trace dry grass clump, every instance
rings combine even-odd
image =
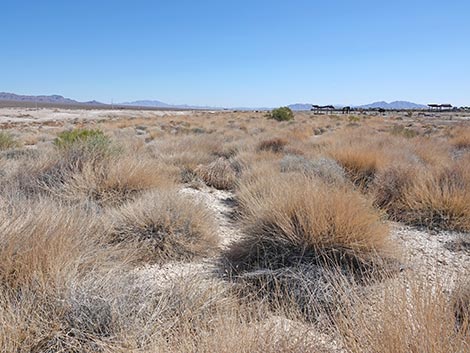
[[[213,135],[190,135],[178,137],[171,137],[155,141],[149,148],[151,155],[156,159],[163,162],[164,164],[178,166],[181,170],[185,169],[194,170],[197,166],[211,163],[214,159],[214,157],[230,155],[236,153],[236,149],[234,149],[232,145],[229,149],[223,139],[220,135],[211,134]]]
[[[400,221],[413,225],[422,226],[429,228],[462,231],[470,231],[470,174],[469,163],[456,163],[448,167],[429,169],[420,168],[419,173],[410,166],[406,168],[392,168],[384,172],[379,176],[374,188],[375,197],[377,205],[384,208],[393,220]]]
[[[341,184],[346,182],[346,174],[343,168],[334,160],[327,158],[320,158],[312,160],[306,158],[302,156],[290,155],[285,155],[280,162],[281,172],[285,173],[288,172],[299,172],[307,176],[317,177],[328,183],[337,183]]]
[[[201,165],[197,167],[194,171],[196,175],[202,179],[206,185],[213,187],[217,189],[225,190],[229,190],[234,188],[237,180],[237,169],[241,169],[234,163],[236,162],[225,159],[227,158],[220,157],[215,161],[207,165]]]
[[[377,298],[375,302],[364,301],[360,305],[356,300],[348,309],[348,314],[338,318],[337,327],[343,337],[347,352],[373,353],[377,352],[392,353],[427,352],[433,353],[466,352],[470,349],[470,336],[468,311],[462,325],[457,326],[452,303],[444,293],[443,287],[434,288],[430,283],[425,283],[417,277],[407,281],[402,281],[388,285]]]
[[[453,293],[451,299],[451,303],[453,306],[456,321],[457,321],[458,328],[465,331],[465,329],[469,335],[470,333],[470,284],[468,280],[456,288]],[[469,341],[469,347],[470,345],[470,339]]]
[[[437,168],[447,166],[452,163],[450,156],[450,147],[448,142],[437,138],[422,137],[418,137],[412,140],[411,150],[413,154],[417,156],[420,163],[433,168]]]
[[[219,246],[212,214],[203,206],[174,191],[157,191],[146,194],[136,201],[128,203],[116,210],[110,212],[111,242],[137,247],[136,260],[147,262],[162,262],[176,260],[186,260],[206,256],[212,253]]]
[[[279,268],[301,263],[314,264],[329,264],[337,263],[359,267],[374,258],[377,253],[384,255],[389,253],[388,230],[381,217],[368,200],[355,191],[342,187],[336,187],[296,176],[286,177],[266,177],[265,179],[245,182],[240,187],[239,201],[241,209],[244,235],[243,240],[232,245],[226,255],[237,270],[252,270],[258,268]]]
[[[270,151],[275,153],[279,153],[283,151],[285,146],[287,145],[288,141],[282,138],[272,138],[270,139],[264,140],[259,143],[257,147],[258,151]]]
[[[0,275],[2,286],[14,289],[31,286],[45,288],[54,288],[56,282],[75,274],[78,266],[84,267],[100,256],[104,257],[104,252],[98,240],[97,234],[102,231],[96,218],[76,208],[72,208],[62,205],[55,205],[49,200],[44,200],[37,202],[30,202],[19,197],[13,200],[4,200],[0,213],[0,255],[2,259],[0,266]]]
[[[374,198],[374,202],[377,207],[387,210],[388,213],[391,218],[396,220],[400,218],[400,214],[397,205],[401,200],[405,191],[412,186],[417,176],[416,166],[410,165],[397,165],[397,166],[385,169],[378,173],[372,185],[372,193]]]
[[[58,191],[54,190],[57,196],[61,196],[71,200],[88,200],[96,202],[101,205],[118,205],[134,198],[143,192],[157,188],[162,189],[170,188],[174,185],[175,171],[171,168],[163,164],[144,157],[140,157],[131,155],[113,158],[105,161],[97,165],[91,163],[84,166],[81,172],[71,175],[63,187]]]
[[[340,146],[331,150],[330,155],[345,169],[348,176],[354,184],[362,188],[367,188],[374,178],[378,170],[384,163],[384,154],[381,149],[373,146],[350,145],[348,146]]]
[[[117,205],[136,196],[140,193],[155,188],[166,188],[174,185],[177,171],[173,168],[144,156],[138,156],[129,152],[121,155],[105,155],[81,149],[69,148],[63,151],[50,150],[41,154],[34,160],[23,158],[15,172],[10,175],[9,188],[21,190],[25,194],[31,196],[47,195],[63,201],[76,202],[92,202],[102,206]]]
[[[453,137],[450,140],[451,145],[458,149],[466,149],[470,148],[470,127],[461,127],[455,132]]]

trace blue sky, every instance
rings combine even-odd
[[[470,105],[470,0],[426,1],[416,0],[374,1],[370,0],[290,1],[239,0],[235,1],[122,1],[116,0],[46,1],[0,0],[0,90],[24,94],[59,94],[83,101],[95,99],[105,102],[118,102],[141,99],[157,99],[165,102],[227,106],[275,106],[298,102],[329,104],[361,104],[379,100],[408,100],[422,103],[447,102],[457,105]]]

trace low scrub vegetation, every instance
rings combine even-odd
[[[42,127],[10,124],[0,138],[0,351],[21,353],[64,352],[243,352],[424,352],[441,353],[470,351],[469,343],[468,236],[470,229],[470,158],[467,122],[435,119],[431,123],[417,114],[411,118],[396,112],[383,115],[332,116],[282,109],[273,111],[269,120],[264,112],[186,112],[177,115],[135,111],[136,117],[126,117],[119,110],[100,120],[55,121]]]

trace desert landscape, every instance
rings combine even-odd
[[[382,113],[371,111],[342,114],[318,114],[308,111],[280,114],[275,111],[229,111],[79,108],[12,106],[0,108],[0,346],[2,352],[381,352],[397,353],[422,352],[470,352],[470,116],[468,112],[389,111]]]

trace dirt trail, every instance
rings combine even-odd
[[[228,191],[217,190],[212,188],[206,187],[197,189],[185,187],[180,190],[182,194],[186,195],[195,201],[200,202],[206,207],[213,211],[222,250],[231,243],[240,237],[241,233],[237,226],[231,218],[231,214],[233,211],[233,200],[234,194]],[[213,277],[214,271],[216,271],[216,262],[214,258],[206,258],[195,261],[189,262],[172,262],[162,265],[149,265],[136,269],[136,274],[146,281],[152,281],[161,285],[170,284],[175,280],[180,279],[185,276],[193,276],[196,274],[206,278]]]
[[[206,187],[199,189],[195,189],[187,187],[181,190],[181,193],[188,195],[194,198],[194,200],[201,202],[214,212],[214,214],[218,228],[218,235],[219,235],[222,247],[226,247],[232,242],[240,238],[241,236],[241,232],[236,223],[232,218],[231,215],[234,209],[234,194],[229,191],[217,190],[212,188]]]

